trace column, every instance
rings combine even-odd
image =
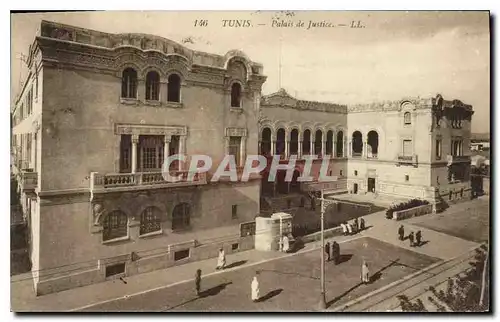
[[[312,132],[310,137],[311,139],[309,143],[309,153],[312,157],[315,153],[315,136],[312,135]]]
[[[298,157],[299,159],[302,158],[303,144],[302,140],[299,140],[298,143]]]
[[[271,137],[271,155],[275,155],[276,151],[275,150],[276,142],[275,142],[273,137]]]
[[[326,142],[325,135],[322,136],[321,153],[322,155],[326,155]]]
[[[347,157],[348,155],[348,145],[347,136],[344,136],[343,144],[344,146],[342,155],[343,157]]]
[[[363,141],[363,150],[362,157],[365,158],[368,156],[367,149],[367,141]]]
[[[227,135],[224,139],[224,153],[225,155],[229,155],[229,145],[230,141],[228,136]]]
[[[139,135],[132,135],[132,152],[131,173],[136,173],[137,169],[137,146],[139,138]]]
[[[187,136],[181,135],[179,139],[179,155],[183,155],[184,153],[184,148],[186,137]],[[179,171],[182,171],[183,163],[180,159],[179,162]]]
[[[336,158],[337,156],[337,143],[335,135],[334,137],[332,149],[332,158]]]
[[[166,162],[168,157],[169,157],[169,149],[171,140],[171,136],[169,135],[165,135],[164,138],[164,163]],[[163,163],[161,166],[163,172],[165,168]],[[168,171],[168,168],[167,169]]]
[[[286,140],[285,143],[285,159],[288,159],[289,157],[290,145],[290,141]]]
[[[236,162],[239,162],[239,166],[243,166],[245,165],[246,153],[246,136],[242,136],[241,138],[240,151],[240,160],[236,160]]]

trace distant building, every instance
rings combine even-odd
[[[471,151],[489,151],[490,147],[490,134],[488,133],[473,133],[471,137]]]

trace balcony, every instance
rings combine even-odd
[[[243,173],[244,169],[244,166],[237,166],[236,169],[237,176],[237,180],[238,182],[243,181],[242,178]],[[251,172],[248,177],[248,181],[257,179],[261,179],[261,177],[262,177],[260,173]],[[223,182],[231,182],[231,177],[228,175],[221,175],[218,181]],[[225,170],[226,172],[230,170],[227,167]]]
[[[471,161],[471,156],[469,155],[463,155],[457,156],[451,155],[447,155],[447,159],[448,165],[449,165],[457,163],[470,163]]]
[[[352,157],[355,158],[361,158],[362,156],[362,152],[352,152]]]
[[[397,164],[400,165],[410,165],[417,166],[418,164],[418,156],[416,155],[407,155],[399,154],[397,157]]]
[[[23,192],[33,192],[37,186],[38,182],[38,174],[35,172],[33,172],[33,169],[25,169],[20,172],[20,181]]]
[[[91,172],[90,184],[90,188],[93,193],[101,192],[120,191],[124,191],[161,188],[180,187],[203,185],[207,183],[206,173],[194,173],[194,177],[192,179],[188,178],[189,171],[177,171],[169,173],[173,177],[181,176],[179,181],[166,181],[162,172],[123,173],[116,173],[100,174],[96,172]]]

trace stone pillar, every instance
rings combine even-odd
[[[288,159],[289,157],[290,145],[290,141],[286,140],[285,143],[285,159]]]
[[[131,159],[132,157],[131,168],[131,173],[136,173],[137,169],[137,146],[139,138],[139,135],[132,135],[131,140],[132,138],[132,154]]]
[[[302,158],[303,144],[302,140],[299,140],[298,143],[298,157],[299,159]]]
[[[332,153],[332,158],[336,158],[337,156],[337,143],[336,139],[333,140]]]
[[[164,163],[166,162],[168,157],[169,157],[169,149],[171,140],[171,136],[167,135],[165,135],[164,138]],[[161,166],[163,172],[165,168],[163,163]],[[168,171],[168,168],[167,169]]]
[[[326,141],[323,135],[321,145],[321,153],[322,155],[326,155]]]
[[[272,138],[271,143],[271,155],[275,155],[276,153],[276,140],[275,142]]]
[[[224,153],[225,155],[229,155],[229,146],[230,140],[229,136],[226,136],[224,140],[225,141],[224,148],[225,152]]]
[[[347,155],[351,157],[352,157],[352,142],[353,141],[349,140],[348,147],[348,153]]]
[[[145,97],[146,92],[145,81],[144,79],[138,79],[137,84],[137,94],[136,96],[139,101],[145,101],[146,95]]]
[[[343,146],[344,145],[342,156],[344,157],[347,157],[348,155],[348,145],[347,136],[344,136]]]

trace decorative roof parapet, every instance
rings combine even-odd
[[[388,101],[376,102],[365,104],[354,104],[348,106],[348,112],[351,113],[371,112],[392,111],[400,111],[404,106],[408,104],[412,105],[412,109],[431,109],[433,105],[433,98],[423,98],[417,97],[415,98],[405,98],[400,100]]]

